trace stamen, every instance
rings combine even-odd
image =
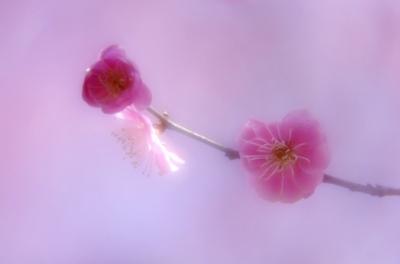
[[[265,155],[245,155],[244,158],[248,159],[250,161],[259,160],[263,160],[265,159]]]
[[[281,176],[281,183],[279,197],[282,197],[283,192],[285,184],[286,178],[287,177],[284,177],[283,173]]]
[[[279,125],[276,125],[277,132],[279,140],[282,141],[282,138]]]
[[[267,164],[267,166],[261,174],[259,178],[262,179],[268,178],[272,177],[275,173],[278,166],[278,164],[274,162],[273,162],[268,163],[270,164],[266,163],[262,166],[266,166],[264,165]],[[273,168],[273,169],[272,173],[269,173],[268,177],[265,177],[266,175],[272,168]]]
[[[292,148],[294,150],[304,146],[308,144],[304,142],[305,143],[300,143],[296,145]]]
[[[271,144],[267,145],[267,144],[264,145],[259,147],[258,150],[259,152],[264,151],[270,151],[273,147],[273,145]]]
[[[273,142],[275,141],[275,142],[279,141],[277,139],[270,129],[268,125],[265,126],[265,127],[268,132],[272,138]]]
[[[263,145],[259,143],[253,141],[242,139],[242,142],[252,145],[259,147],[262,147]]]
[[[293,176],[294,178],[295,174],[293,166],[290,166],[289,168],[292,178]]]
[[[291,127],[289,130],[289,133],[288,142],[291,142],[292,137],[292,133],[293,131]]]
[[[275,167],[273,171],[273,172],[266,176],[266,175],[268,171],[271,167],[270,166],[265,170],[263,172],[259,178],[261,178],[259,179],[265,182],[270,181],[268,180],[272,179],[273,176],[275,176],[275,173],[277,166],[276,164],[272,164],[270,165],[275,165]]]
[[[252,140],[258,140],[264,143],[269,144],[270,144],[268,141],[263,138],[257,137]]]
[[[244,140],[243,138],[242,142],[248,144],[258,147],[258,149],[256,149],[260,152],[265,151],[270,151],[273,146],[272,144],[263,140],[263,143],[259,143],[254,140],[260,139],[258,138],[255,139],[251,140]]]
[[[303,191],[302,187],[301,186],[298,182],[295,176],[294,170],[292,166],[291,168],[291,172],[290,177],[293,182],[295,186],[298,190]]]
[[[298,155],[297,153],[296,158],[299,159],[303,160],[309,163],[311,163],[311,160],[308,158],[304,156],[300,155]]]
[[[271,177],[274,175],[275,175],[276,172],[280,169],[281,169],[280,165],[276,163],[273,163],[276,165],[274,169],[270,174],[270,178]]]

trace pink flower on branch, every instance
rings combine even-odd
[[[180,165],[184,164],[184,160],[174,153],[168,150],[165,145],[160,139],[158,135],[158,132],[154,127],[150,119],[139,112],[133,107],[128,107],[123,111],[117,114],[116,113],[117,118],[124,120],[127,123],[121,131],[114,134],[120,142],[121,142],[128,157],[132,159],[135,166],[141,166],[146,174],[150,174],[154,172],[162,175],[179,170]]]
[[[240,137],[239,146],[240,156],[245,167],[249,171],[252,181],[262,196],[271,201],[294,202],[300,199],[310,196],[321,182],[324,175],[324,171],[327,167],[329,163],[329,154],[326,139],[320,128],[318,121],[314,119],[305,111],[296,111],[288,114],[281,122],[271,123],[267,124],[256,120],[250,120],[245,126]]]
[[[137,69],[130,60],[126,57],[125,52],[116,46],[110,46],[102,52],[100,60],[93,65],[87,72],[83,86],[83,98],[89,105],[102,108],[104,113],[116,113],[121,111],[128,106],[132,104],[140,111],[150,105],[152,96],[149,90],[143,82]]]
[[[323,173],[329,164],[329,155],[327,143],[318,122],[305,111],[298,111],[288,114],[281,122],[265,123],[255,120],[248,121],[241,134],[238,150],[224,146],[171,120],[167,117],[150,107],[152,96],[150,91],[143,82],[137,69],[121,49],[116,46],[110,46],[102,52],[100,58],[87,72],[83,86],[83,98],[89,105],[101,108],[104,113],[111,113],[126,121],[126,126],[115,135],[121,142],[130,158],[148,173],[156,171],[160,174],[176,171],[184,161],[175,154],[167,149],[157,134],[165,129],[172,129],[221,151],[231,160],[240,158],[251,176],[250,178],[262,196],[271,201],[294,202],[311,195],[321,182],[333,184],[354,191],[376,196],[400,195],[400,189],[386,187],[379,185],[361,184],[338,178]],[[160,126],[156,128],[148,118],[139,112],[145,109],[160,121]]]

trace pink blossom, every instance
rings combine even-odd
[[[243,164],[251,176],[251,180],[255,185],[260,194],[267,199],[272,201],[293,202],[311,195],[323,178],[324,172],[329,163],[329,153],[326,139],[320,128],[319,122],[312,118],[306,110],[290,112],[281,122],[269,123],[265,123],[255,120],[248,121],[243,130],[239,142],[239,150]]]
[[[83,98],[90,106],[101,107],[104,113],[116,113],[121,111],[126,107],[132,104],[138,109],[143,109],[150,105],[151,99],[151,94],[149,90],[143,82],[137,69],[127,58],[124,51],[114,45],[104,50],[101,55],[100,60],[93,65],[87,72],[83,85]]]
[[[167,173],[177,171],[184,162],[181,158],[174,153],[168,150],[165,145],[160,139],[158,135],[158,132],[154,127],[150,119],[139,112],[133,107],[128,107],[123,111],[117,114],[116,113],[117,118],[122,119],[126,121],[123,129],[115,135],[122,144],[128,157],[132,159],[134,165],[142,167],[146,173],[150,174],[155,171],[157,173],[163,175]]]

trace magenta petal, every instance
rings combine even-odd
[[[283,191],[280,198],[282,202],[288,203],[292,203],[297,201],[303,198],[305,198],[303,192],[299,188],[292,178],[286,176],[285,179],[283,187]]]
[[[109,47],[102,52],[100,60],[94,64],[88,72],[84,81],[82,94],[83,98],[89,105],[101,108],[104,113],[110,114],[120,112],[130,105],[134,105],[137,109],[142,110],[149,106],[152,98],[150,91],[143,82],[137,69],[129,60],[126,56],[123,50],[114,45]]]
[[[126,54],[125,54],[124,50],[123,50],[116,45],[112,45],[102,51],[101,55],[101,59],[115,59],[126,58]]]
[[[151,103],[152,99],[152,95],[150,91],[146,85],[143,82],[139,81],[141,82],[137,84],[133,90],[134,102],[135,106],[140,110],[142,110],[148,107]]]
[[[258,174],[262,173],[264,170],[262,167],[265,161],[260,159],[261,160],[252,160],[244,157],[243,159],[242,157],[242,162],[243,164],[247,169],[248,170],[253,173]]]
[[[304,170],[314,171],[315,170],[323,170],[327,168],[330,162],[330,152],[327,144],[325,142],[320,144],[302,147],[297,149],[297,154],[303,157],[307,157],[308,159],[309,160],[301,159],[298,161],[298,165]]]
[[[304,111],[296,111],[289,114],[279,123],[264,123],[254,120],[250,120],[246,125],[242,132],[239,143],[239,150],[241,159],[244,166],[250,175],[257,190],[261,193],[263,197],[271,201],[292,202],[305,198],[312,194],[323,178],[324,171],[329,164],[330,157],[328,147],[325,136],[322,132],[318,121],[312,118],[308,112]]]
[[[97,77],[92,74],[88,74],[88,75],[85,80],[82,91],[82,94],[83,98],[89,105],[94,106],[98,106],[98,103],[95,96],[92,95],[92,91],[91,86],[97,86]]]
[[[323,171],[319,170],[317,170],[313,172],[297,171],[296,170],[296,174],[293,178],[294,183],[298,186],[302,193],[305,198],[312,194],[318,185],[322,182],[323,176]]]
[[[239,151],[245,153],[245,154],[248,153],[256,152],[257,150],[257,146],[256,144],[252,144],[252,142],[256,136],[254,131],[252,127],[250,122],[247,122],[242,131],[238,141],[239,147]]]
[[[275,124],[272,124],[268,125],[263,123],[263,122],[253,119],[248,122],[249,126],[253,129],[254,132],[256,137],[262,139],[267,142],[269,142],[275,138],[276,136],[273,131],[274,129],[271,130],[271,126],[275,126]]]
[[[251,140],[255,137],[255,133],[254,130],[253,130],[250,122],[247,122],[243,128],[241,134],[239,138],[239,144],[246,141]]]
[[[242,163],[247,169],[256,173],[260,172],[262,164],[266,161],[261,157],[265,156],[265,151],[261,146],[265,143],[263,139],[257,134],[265,134],[266,131],[264,125],[260,122],[256,120],[249,120],[246,124],[243,130],[239,139],[239,151],[241,154]],[[254,157],[255,154],[258,157]]]
[[[274,175],[276,176],[273,176],[267,180],[262,179],[258,178],[252,179],[252,182],[255,187],[256,191],[265,199],[271,201],[278,201],[280,197],[279,198],[279,194],[281,179],[278,175]]]
[[[110,114],[119,112],[123,110],[128,106],[132,104],[132,100],[134,99],[132,92],[132,89],[127,89],[129,90],[124,91],[119,97],[113,100],[106,102],[104,102],[102,106],[101,106],[104,113],[108,113]]]
[[[310,114],[305,110],[301,110],[299,111],[295,111],[287,115],[283,120],[281,125],[286,131],[291,130],[291,140],[297,143],[308,142],[308,143],[317,144],[324,140],[324,136],[321,132],[320,125],[318,121],[312,118]]]

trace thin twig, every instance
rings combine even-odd
[[[232,160],[241,158],[238,151],[224,146],[204,136],[186,128],[179,124],[171,120],[166,113],[160,113],[153,108],[148,106],[148,111],[156,117],[158,118],[165,128],[168,128],[190,137],[223,152],[224,152],[227,157]]]
[[[230,160],[240,159],[240,155],[238,151],[234,149],[226,147],[207,137],[191,130],[171,120],[166,113],[161,113],[157,111],[154,108],[150,107],[147,110],[153,115],[161,121],[163,127],[168,128],[176,131],[182,134],[190,137],[224,153]],[[370,195],[379,197],[390,196],[400,196],[400,189],[396,188],[387,187],[379,185],[361,184],[342,179],[326,174],[325,173],[323,180],[324,183],[332,184],[340,187],[348,189],[354,192],[358,192]]]
[[[363,184],[356,183],[346,180],[341,179],[327,174],[325,174],[323,180],[324,183],[327,183],[346,188],[354,192],[359,192],[379,197],[388,196],[399,196],[400,194],[400,189],[392,188],[379,185]]]

